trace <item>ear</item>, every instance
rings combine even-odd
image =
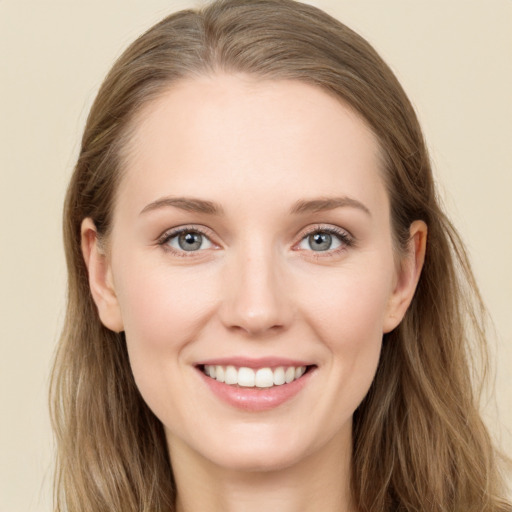
[[[407,252],[403,257],[397,275],[396,284],[388,304],[388,308],[383,328],[384,333],[390,332],[397,327],[402,320],[411,302],[415,292],[423,266],[425,257],[427,234],[427,226],[424,221],[417,220],[412,223],[410,227],[410,237],[408,245]]]
[[[101,246],[96,228],[94,222],[89,218],[85,218],[81,225],[81,247],[83,256],[88,272],[90,290],[94,301],[97,307],[100,319],[104,326],[113,331],[120,332],[124,329],[119,305],[115,291],[109,259],[107,255]]]

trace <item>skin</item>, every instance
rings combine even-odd
[[[257,511],[264,509],[287,511],[352,511],[349,489],[352,415],[367,392],[376,371],[383,335],[398,326],[412,298],[423,263],[427,227],[422,222],[413,222],[408,253],[399,262],[392,243],[388,196],[382,179],[378,143],[369,128],[349,107],[316,87],[293,81],[263,81],[240,75],[214,75],[174,84],[166,93],[145,108],[135,121],[135,131],[125,155],[124,173],[115,205],[112,233],[105,252],[99,243],[93,221],[85,219],[82,225],[82,248],[89,271],[91,290],[103,323],[112,330],[125,332],[134,377],[144,399],[164,425],[178,489],[178,511]],[[268,411],[244,411],[225,403],[211,393],[195,365],[201,360],[232,356],[293,358],[316,365],[303,389],[288,402]],[[200,250],[184,252],[174,238],[163,243],[163,233],[182,226],[205,232]],[[179,196],[217,203],[223,212],[217,215],[154,202]],[[344,204],[337,207],[291,213],[298,201],[344,197]],[[309,234],[335,228],[350,240],[334,238],[328,249],[314,252]]]

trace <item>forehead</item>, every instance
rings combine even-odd
[[[325,196],[337,189],[364,196],[382,192],[380,153],[377,139],[362,118],[343,102],[319,88],[299,81],[261,80],[242,75],[216,75],[185,80],[173,85],[143,109],[134,119],[130,139],[123,157],[123,175],[118,200],[123,203],[123,198],[142,208],[158,194],[208,195],[213,200],[226,198],[226,194],[243,195],[248,189],[254,194],[268,194],[268,190],[279,191],[283,201],[289,196]]]

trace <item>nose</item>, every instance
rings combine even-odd
[[[276,254],[272,254],[272,250],[259,247],[248,248],[240,254],[234,255],[226,269],[225,280],[223,284],[222,301],[219,312],[222,323],[230,330],[237,330],[254,337],[263,337],[270,334],[283,331],[290,325],[293,317],[293,311],[291,291],[287,285],[283,269],[283,263]]]

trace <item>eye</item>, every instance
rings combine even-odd
[[[167,246],[177,252],[194,252],[212,248],[213,244],[207,236],[196,229],[182,229],[182,230],[166,233],[159,244]]]
[[[352,238],[344,231],[332,228],[326,229],[317,228],[305,236],[299,243],[298,248],[302,250],[311,250],[317,252],[322,252],[335,251],[344,247],[352,245]]]

